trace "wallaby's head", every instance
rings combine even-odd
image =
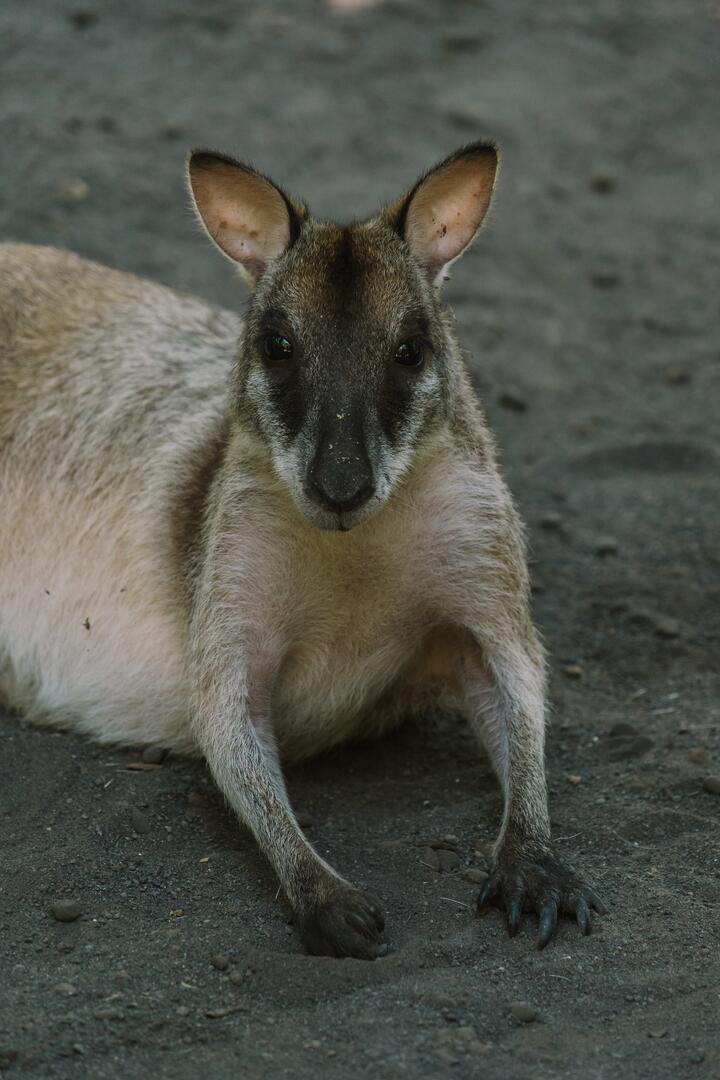
[[[423,176],[411,191],[369,221],[343,226],[313,220],[307,210],[261,174],[223,155],[196,151],[189,160],[190,187],[197,211],[209,235],[224,254],[237,263],[253,289],[238,365],[238,411],[252,424],[268,448],[275,470],[288,484],[297,506],[317,527],[347,530],[381,507],[413,462],[418,450],[447,419],[461,384],[458,353],[440,302],[438,288],[450,264],[470,245],[489,207],[497,168],[495,148],[478,142],[462,149]]]

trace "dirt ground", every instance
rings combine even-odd
[[[495,211],[480,241],[455,272],[447,294],[531,539],[536,615],[552,657],[552,711],[548,750],[552,818],[559,845],[612,906],[588,939],[566,924],[544,953],[534,950],[532,926],[510,941],[496,912],[477,918],[467,869],[479,868],[499,822],[500,792],[464,729],[452,716],[403,730],[387,742],[331,755],[290,774],[290,788],[312,839],[343,873],[384,897],[391,952],[376,963],[305,958],[269,871],[227,814],[202,766],[177,759],[138,771],[139,752],[102,750],[78,738],[32,730],[15,717],[0,718],[0,1069],[12,1076],[114,1078],[279,1077],[696,1078],[720,1075],[720,798],[711,780],[720,776],[719,464],[720,350],[718,338],[720,115],[720,9],[714,0],[476,0],[395,0],[344,16],[319,3],[164,0],[128,3],[6,0],[0,9],[0,237],[59,245],[239,308],[243,289],[191,220],[182,181],[185,150],[205,144],[251,160],[326,215],[365,215],[458,144],[489,133],[505,152]],[[450,833],[458,838],[456,869],[439,875],[428,864],[427,843]],[[58,897],[78,900],[83,915],[70,925],[52,921],[47,909]],[[514,1001],[529,1002],[538,1017],[522,1025],[510,1015]]]

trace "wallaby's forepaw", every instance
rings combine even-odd
[[[369,893],[349,887],[309,912],[299,917],[298,922],[303,943],[310,954],[338,957],[351,957],[370,960],[385,955],[388,946],[383,943],[384,916],[379,900]]]
[[[544,948],[556,929],[558,913],[575,919],[582,934],[588,934],[591,929],[591,909],[601,915],[606,913],[605,906],[592,888],[588,886],[570,869],[565,867],[553,850],[535,856],[501,852],[496,859],[489,877],[478,897],[478,911],[491,903],[506,913],[508,931],[512,937],[519,931],[523,911],[535,912],[538,917],[538,949]]]

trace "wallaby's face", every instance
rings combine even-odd
[[[377,510],[388,498],[401,476],[412,466],[416,450],[447,415],[455,382],[456,348],[442,315],[437,286],[447,266],[470,244],[489,206],[496,169],[495,150],[476,144],[454,155],[423,178],[412,192],[371,221],[346,227],[316,222],[269,181],[241,165],[217,155],[197,152],[190,160],[191,187],[198,211],[211,237],[255,285],[240,355],[238,408],[260,431],[279,475],[286,481],[299,508],[318,528],[347,530]]]

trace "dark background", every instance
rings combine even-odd
[[[392,953],[374,964],[304,958],[268,871],[225,812],[201,765],[170,759],[160,768],[132,772],[139,753],[103,751],[77,738],[28,729],[17,717],[0,720],[0,1068],[27,1077],[434,1077],[705,1077],[720,1071],[718,787],[720,652],[718,238],[720,7],[709,0],[391,1],[343,15],[320,3],[163,0],[123,3],[5,2],[0,10],[0,237],[62,246],[238,309],[244,289],[193,223],[182,181],[187,149],[207,145],[251,161],[323,214],[348,218],[370,213],[457,145],[489,134],[505,156],[494,211],[477,245],[455,270],[447,294],[514,491],[530,528],[537,617],[551,654],[553,708],[547,753],[553,819],[560,846],[613,906],[589,940],[567,924],[544,954],[535,952],[530,928],[511,942],[496,912],[477,920],[468,869],[480,870],[500,814],[500,794],[464,730],[450,718],[407,730],[385,743],[333,755],[292,774],[289,784],[312,839],[340,870],[384,896]],[[456,835],[456,868],[439,875],[428,863],[427,842]],[[79,900],[83,916],[70,926],[52,922],[47,907],[67,896]],[[538,1010],[534,1024],[517,1025],[510,1005],[522,999]],[[224,972],[210,964],[217,953],[230,961]]]

